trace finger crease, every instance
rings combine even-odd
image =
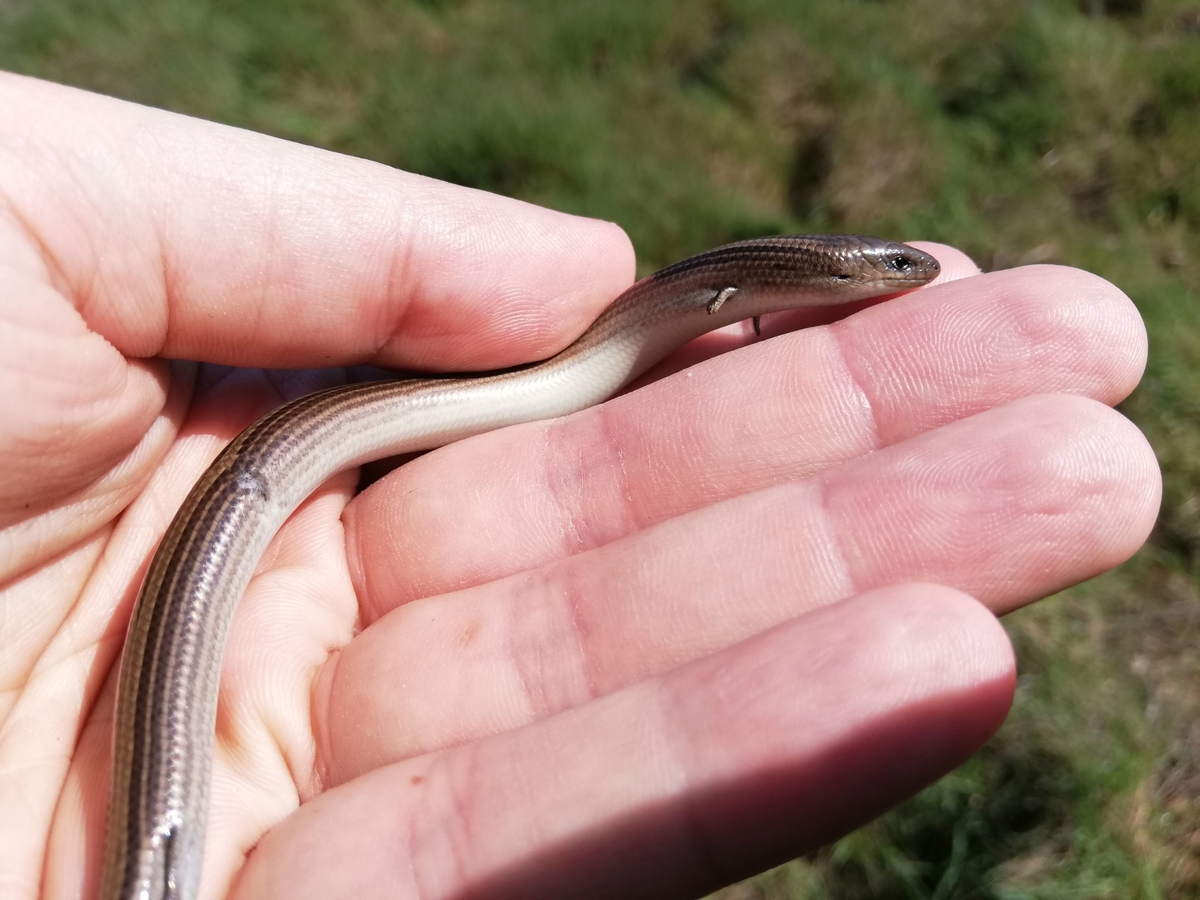
[[[872,449],[879,449],[883,444],[881,427],[877,417],[875,406],[872,402],[869,394],[862,382],[858,378],[854,369],[850,364],[841,337],[844,327],[840,322],[827,326],[840,367],[851,387],[870,425]]]

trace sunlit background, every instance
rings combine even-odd
[[[1022,671],[1016,706],[999,735],[971,762],[885,818],[815,855],[723,892],[721,898],[1200,898],[1200,643],[1197,559],[1200,536],[1200,2],[1157,0],[210,0],[0,0],[0,67],[353,154],[425,174],[620,223],[636,244],[642,273],[718,243],[765,233],[834,230],[956,243],[988,270],[1039,261],[1083,266],[1117,283],[1139,304],[1152,337],[1149,369],[1140,390],[1121,408],[1153,441],[1167,479],[1163,513],[1151,542],[1122,569],[1006,618]]]

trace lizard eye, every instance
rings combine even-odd
[[[911,259],[903,255],[895,255],[890,261],[892,268],[899,272],[906,272],[913,268],[913,263]]]
[[[844,273],[840,273],[834,276],[836,280],[841,283],[849,283],[852,279],[850,275]]]

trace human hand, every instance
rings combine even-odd
[[[979,276],[962,255],[940,246],[941,282],[837,323],[744,348],[572,417],[487,434],[417,459],[355,498],[353,473],[332,479],[283,528],[237,612],[225,654],[203,896],[472,896],[694,896],[837,837],[958,765],[998,727],[1012,695],[1012,651],[990,611],[1001,613],[1114,566],[1141,545],[1158,509],[1158,466],[1139,432],[1110,409],[1141,376],[1146,340],[1135,310],[1117,289],[1083,272],[1043,266]],[[0,431],[0,654],[7,680],[0,720],[0,884],[6,897],[93,895],[102,854],[115,667],[139,576],[177,504],[218,447],[279,398],[322,386],[342,373],[207,367],[167,366],[155,356],[267,367],[379,365],[484,370],[544,356],[567,344],[632,277],[632,251],[618,229],[294,145],[13,76],[0,77],[0,277],[3,324]],[[733,331],[701,342],[711,350],[751,340]],[[784,315],[765,322],[768,332],[812,320]]]

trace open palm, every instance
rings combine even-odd
[[[945,270],[939,283],[833,324],[790,333],[709,360],[579,415],[483,435],[417,459],[355,497],[356,473],[335,477],[293,516],[267,554],[233,622],[223,670],[204,897],[693,897],[838,837],[956,766],[998,728],[1011,699],[1014,666],[999,614],[1117,565],[1143,542],[1158,508],[1159,470],[1141,434],[1110,409],[1141,377],[1146,339],[1133,305],[1113,286],[1076,270],[1040,266],[980,276],[961,253],[933,246]],[[139,577],[176,506],[220,445],[278,400],[331,383],[356,364],[453,371],[490,369],[544,357],[567,344],[632,279],[633,255],[621,230],[355,160],[10,75],[0,89],[0,545],[0,895],[16,898],[93,896],[102,852],[116,666]],[[754,341],[733,332],[708,338],[694,356]],[[781,316],[768,332],[813,322]]]

